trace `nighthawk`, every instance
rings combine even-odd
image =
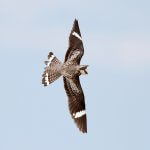
[[[80,84],[79,76],[87,74],[87,70],[88,65],[80,65],[80,61],[84,53],[84,49],[81,35],[78,23],[78,22],[75,18],[74,22],[69,38],[69,46],[65,56],[64,64],[63,62],[62,64],[52,52],[49,52],[47,61],[45,61],[46,66],[42,76],[42,84],[44,84],[44,86],[47,86],[53,82],[61,76],[63,76],[64,86],[66,93],[68,97],[68,104],[70,113],[80,131],[84,133],[88,132],[87,131],[87,123],[85,105],[85,101],[84,94],[82,88]]]

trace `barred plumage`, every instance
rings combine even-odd
[[[80,84],[79,76],[83,74],[87,74],[86,68],[89,66],[85,65],[80,65],[80,61],[84,53],[84,51],[82,39],[78,23],[79,22],[75,19],[69,38],[69,46],[65,56],[65,60],[63,65],[54,55],[51,51],[48,56],[48,60],[44,62],[46,65],[45,70],[42,76],[42,83],[46,86],[53,82],[57,79],[62,75],[63,75],[64,85],[65,90],[68,97],[68,104],[70,113],[75,122],[77,126],[83,133],[87,133],[87,121],[86,116],[85,103],[84,96],[82,88]]]
[[[60,61],[54,56],[52,52],[51,51],[48,55],[48,60],[46,61],[45,62],[46,65],[45,70],[42,76],[42,85],[43,83],[45,87],[46,86],[53,82],[61,76],[61,71],[60,73],[61,65],[62,65]]]

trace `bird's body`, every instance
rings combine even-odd
[[[87,74],[86,67],[87,69],[87,65],[84,65],[80,66],[82,65],[77,65],[66,63],[64,63],[61,68],[61,74],[65,77],[69,79],[73,79],[74,77],[79,76],[82,74]]]
[[[85,104],[83,91],[80,84],[79,77],[81,75],[87,74],[86,68],[87,70],[88,65],[80,65],[80,61],[84,53],[84,51],[80,30],[78,25],[78,21],[75,19],[74,23],[69,39],[69,47],[66,54],[64,63],[61,63],[51,51],[48,56],[48,60],[44,63],[46,64],[45,70],[42,76],[42,83],[46,86],[53,82],[61,76],[63,76],[64,82],[64,87],[66,91],[68,98],[68,102],[69,108],[71,115],[78,127],[83,133],[87,132],[87,124],[86,117]]]

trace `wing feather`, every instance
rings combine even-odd
[[[76,59],[77,64],[80,64],[80,61],[84,53],[84,49],[81,35],[80,30],[78,23],[79,22],[75,19],[71,32],[69,38],[69,46],[65,56],[65,63],[73,54],[74,53],[76,52],[74,51],[79,51],[80,53],[80,57],[77,58],[79,59]]]
[[[86,133],[87,131],[87,122],[85,108],[85,103],[84,96],[82,88],[80,84],[79,76],[76,76],[76,77],[72,79],[68,79],[64,77],[63,76],[64,82],[64,87],[68,97],[68,104],[70,113],[77,126],[81,132]],[[69,46],[65,56],[65,59],[66,65],[69,64],[79,65],[80,63],[80,61],[84,53],[84,49],[83,45],[82,38],[77,20],[75,19],[71,32],[69,38]]]
[[[79,78],[77,75],[75,79],[73,79],[70,83],[70,79],[65,78],[64,76],[63,80],[64,78],[64,87],[66,91],[68,97],[68,101],[69,109],[71,115],[80,131],[84,132],[83,133],[87,132],[87,122],[85,110],[86,109],[85,107],[85,103],[83,91],[80,84]],[[72,82],[74,82],[74,83],[77,87],[79,91],[78,93],[77,91],[73,89]],[[81,113],[82,112],[84,113]]]
[[[44,84],[44,86],[47,86],[56,80],[61,76],[61,74],[59,70],[60,70],[61,63],[51,51],[48,56],[48,60],[46,62],[45,60],[46,68],[45,66],[44,71],[42,75],[42,84]]]

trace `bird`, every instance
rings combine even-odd
[[[82,38],[79,26],[78,20],[76,18],[73,23],[73,26],[71,32],[69,36],[69,45],[67,51],[65,55],[64,63],[63,63],[55,56],[53,52],[49,52],[48,56],[48,60],[44,62],[46,66],[42,75],[42,83],[45,87],[52,83],[56,80],[61,76],[63,76],[64,86],[65,91],[68,98],[68,105],[71,116],[79,129],[82,133],[87,133],[87,117],[85,103],[85,98],[80,82],[79,76],[88,74],[87,69],[88,65],[80,65],[80,62],[82,57],[84,53],[84,50]]]

